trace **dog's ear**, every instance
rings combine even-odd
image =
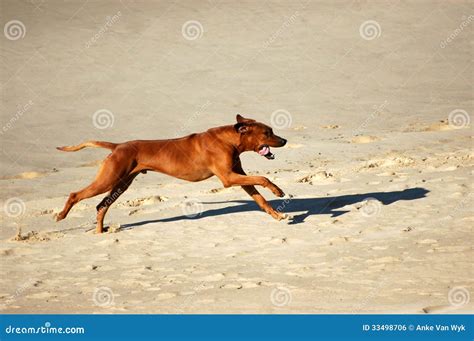
[[[246,123],[238,123],[234,125],[234,129],[239,133],[244,134],[248,132],[250,128],[249,127]]]
[[[238,123],[249,123],[256,122],[255,120],[251,119],[245,118],[239,114],[237,114],[236,119]]]

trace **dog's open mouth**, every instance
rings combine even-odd
[[[275,155],[270,151],[270,147],[267,145],[262,145],[258,150],[258,154],[263,156],[271,160],[275,158]]]

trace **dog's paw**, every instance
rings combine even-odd
[[[276,211],[271,214],[273,218],[279,221],[283,220],[288,218],[288,215],[287,214]]]
[[[54,216],[53,217],[56,222],[58,222],[64,219],[66,217],[62,214],[60,213],[62,212],[54,214]]]
[[[275,188],[272,188],[272,192],[273,192],[275,196],[280,197],[280,198],[285,196],[285,194],[279,187],[275,186]]]

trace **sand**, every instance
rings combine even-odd
[[[198,1],[119,1],[24,2],[9,0],[1,2],[0,15],[2,26],[13,20],[21,21],[20,33],[1,36],[2,144],[1,170],[0,312],[9,313],[461,313],[473,311],[473,222],[472,173],[474,164],[472,118],[473,108],[472,3],[437,1],[412,2]],[[52,216],[60,211],[69,193],[90,184],[107,150],[85,150],[75,153],[58,152],[56,146],[76,144],[91,139],[119,142],[128,140],[170,138],[234,122],[236,113],[273,125],[276,132],[290,141],[286,147],[273,150],[277,158],[271,162],[253,152],[241,156],[246,172],[267,176],[288,194],[283,200],[262,188],[263,195],[292,218],[278,222],[259,210],[241,188],[226,188],[215,178],[199,183],[189,183],[152,172],[139,177],[106,215],[107,234],[94,235],[95,209],[102,195],[77,204],[65,220],[55,224]]]

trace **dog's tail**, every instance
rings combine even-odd
[[[118,144],[102,141],[88,141],[75,146],[69,146],[57,147],[57,149],[63,151],[72,152],[80,150],[87,147],[100,148],[106,148],[112,150],[116,148]]]

